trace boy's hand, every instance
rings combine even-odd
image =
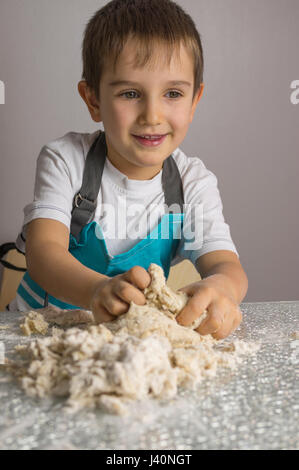
[[[219,286],[219,282],[215,283],[211,277],[189,285],[179,290],[191,296],[186,305],[176,319],[183,326],[189,326],[194,320],[198,318],[207,310],[208,314],[207,318],[202,322],[196,331],[203,335],[211,334],[216,339],[223,339],[233,332],[239,325],[242,319],[242,313],[237,303],[228,295],[226,291]]]
[[[112,277],[108,277],[105,279],[98,282],[92,296],[90,305],[96,322],[98,323],[112,321],[119,315],[126,313],[128,310],[130,302],[132,301],[138,305],[144,305],[146,300],[142,290],[147,287],[151,281],[151,277],[147,271],[141,266],[134,266],[129,270],[122,274]]]

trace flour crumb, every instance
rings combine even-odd
[[[48,323],[44,320],[43,316],[35,311],[29,311],[29,312],[26,316],[24,321],[25,322],[20,324],[20,327],[22,331],[25,336],[29,336],[32,334],[39,334],[46,335],[46,334],[48,330]]]
[[[98,405],[105,411],[112,414],[123,415],[121,416],[127,415],[129,414],[129,410],[124,401],[119,397],[115,395],[101,395],[98,400]]]
[[[299,331],[295,331],[291,333],[290,338],[293,340],[298,340],[299,338]]]
[[[58,336],[60,335],[65,331],[61,328],[60,328],[53,326],[51,329],[52,336]]]
[[[18,345],[14,346],[15,351],[19,352],[20,353],[27,352],[28,348],[28,346],[23,344],[16,344]]]

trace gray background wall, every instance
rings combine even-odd
[[[291,82],[299,79],[299,0],[180,0],[178,1],[194,19],[202,36],[205,58],[205,92],[187,137],[181,147],[188,155],[200,157],[209,169],[216,174],[224,206],[224,215],[231,228],[232,236],[249,279],[249,290],[245,301],[298,300],[299,231],[298,210],[299,195],[298,182],[299,106],[291,103]],[[23,206],[32,200],[36,159],[41,147],[46,143],[69,131],[92,132],[97,129],[96,124],[92,122],[76,88],[81,76],[81,41],[85,25],[93,13],[107,2],[94,0],[0,0],[0,78],[5,84],[5,104],[0,105],[0,212],[1,218],[0,243],[14,240],[22,224]]]

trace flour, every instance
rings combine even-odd
[[[95,326],[91,312],[82,310],[70,311],[61,311],[56,308],[39,309],[39,314],[50,322],[69,327],[65,330],[53,327],[51,336],[31,342],[26,351],[20,349],[23,355],[25,351],[29,357],[26,365],[19,366],[15,363],[15,370],[26,393],[31,396],[45,397],[49,395],[67,397],[67,410],[74,411],[86,407],[91,408],[100,407],[112,413],[123,414],[129,411],[129,404],[136,400],[143,400],[149,397],[169,400],[176,395],[179,387],[196,388],[203,379],[215,376],[219,367],[236,368],[244,356],[256,352],[259,346],[236,340],[232,342],[217,341],[210,335],[202,336],[193,330],[199,323],[194,323],[191,327],[184,327],[178,324],[175,318],[186,304],[188,297],[184,292],[175,293],[166,285],[162,269],[158,266],[152,264],[149,269],[152,280],[151,285],[144,290],[147,304],[140,306],[131,302],[128,312],[111,322]],[[85,327],[70,327],[73,321],[76,326],[85,321]],[[28,315],[32,321],[32,311]]]

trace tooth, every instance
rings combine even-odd
[[[156,140],[160,138],[160,136],[145,136],[143,135],[139,137],[149,140]]]

